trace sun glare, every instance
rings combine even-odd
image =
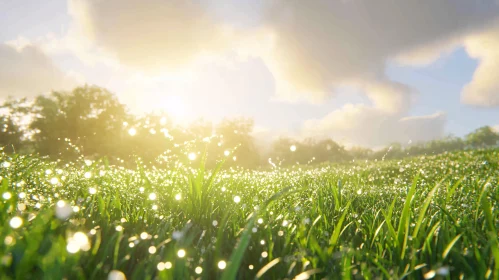
[[[167,112],[169,114],[173,117],[177,119],[182,119],[186,117],[186,106],[185,101],[181,96],[177,95],[170,95],[172,96],[167,96],[163,101],[162,105]]]

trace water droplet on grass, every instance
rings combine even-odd
[[[21,218],[17,216],[11,219],[9,223],[12,228],[16,229],[22,226],[23,222],[22,218]]]
[[[218,268],[222,270],[226,268],[226,262],[222,260],[218,262]]]
[[[180,258],[184,258],[186,255],[186,251],[184,249],[180,249],[179,251],[178,249],[177,256]]]

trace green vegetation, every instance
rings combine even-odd
[[[499,275],[499,246],[497,233],[499,226],[499,150],[474,150],[397,160],[372,161],[251,171],[240,168],[206,169],[204,153],[174,158],[163,158],[157,167],[147,167],[140,159],[136,159],[136,167],[128,169],[111,165],[106,160],[90,161],[80,157],[68,163],[50,162],[43,158],[19,155],[0,154],[1,197],[0,212],[0,275],[5,279],[105,279],[110,275],[118,279],[121,272],[129,279],[252,279],[324,279],[387,279],[459,279],[497,279]]]
[[[499,134],[487,126],[479,128],[462,138],[452,136],[421,143],[393,143],[387,147],[376,151],[361,147],[355,147],[348,149],[331,139],[304,139],[300,140],[287,138],[272,139],[271,135],[255,137],[253,120],[244,118],[226,119],[216,124],[201,120],[188,124],[179,125],[164,112],[156,112],[140,116],[131,114],[125,105],[120,103],[116,96],[105,89],[93,86],[83,86],[68,92],[53,92],[49,95],[40,95],[33,100],[23,99],[6,101],[0,108],[0,146],[6,147],[4,152],[26,154],[35,153],[49,157],[53,160],[73,161],[82,155],[96,159],[105,157],[113,164],[129,167],[134,167],[135,161],[131,155],[137,155],[148,165],[156,164],[155,159],[166,151],[171,155],[183,156],[181,147],[187,141],[197,140],[201,144],[203,139],[218,137],[206,149],[210,156],[206,164],[213,169],[216,165],[213,155],[223,154],[227,148],[239,147],[233,154],[233,158],[225,163],[225,166],[252,168],[268,166],[269,158],[276,166],[289,166],[300,164],[329,162],[342,163],[354,160],[374,160],[399,159],[409,156],[430,155],[466,149],[493,147],[499,144]],[[203,143],[196,150],[205,149]],[[296,148],[291,152],[290,147]]]

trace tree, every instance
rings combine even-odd
[[[60,157],[73,158],[80,153],[87,156],[97,155],[101,156],[122,155],[128,154],[130,151],[124,151],[120,148],[124,135],[123,123],[132,118],[126,113],[126,107],[118,101],[116,97],[105,89],[93,86],[76,87],[72,92],[54,92],[49,96],[38,96],[35,100],[32,110],[33,120],[29,126],[34,133],[33,139],[40,154],[59,158]]]
[[[9,153],[13,153],[20,150],[23,144],[22,139],[23,134],[19,127],[13,121],[9,116],[0,116],[0,148],[4,150],[5,152]]]
[[[335,142],[331,139],[327,139],[317,140],[313,138],[309,138],[299,141],[283,137],[273,142],[271,150],[271,157],[276,163],[280,163],[285,165],[296,164],[318,163],[325,162],[340,162],[349,159],[350,157],[344,147]]]
[[[363,159],[367,159],[371,156],[373,152],[371,149],[357,146],[353,147],[349,150],[347,152],[351,158],[358,160]]]
[[[226,163],[231,166],[230,161],[234,162],[234,164],[245,167],[254,167],[258,165],[260,158],[251,133],[253,132],[254,124],[253,119],[243,118],[237,118],[233,119],[225,119],[215,127],[216,133],[220,139],[220,150],[216,153],[222,153],[226,150],[231,150],[237,147],[235,153],[230,156],[233,158]]]
[[[29,143],[29,132],[28,134],[26,124],[29,120],[29,109],[31,105],[26,98],[18,99],[13,99],[9,97],[0,107],[0,147],[4,147],[4,151],[11,153],[15,152],[17,153],[24,152],[28,149]]]
[[[471,133],[470,133],[465,137],[466,141],[467,144],[472,146],[473,147],[481,147],[497,145],[497,144],[499,140],[499,134],[493,131],[493,129],[489,126],[485,126],[477,129]]]

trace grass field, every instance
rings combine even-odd
[[[362,162],[339,165],[306,166],[262,171],[247,171],[238,169],[207,171],[202,166],[202,159],[171,162],[163,169],[147,168],[139,162],[134,170],[109,166],[103,161],[91,162],[82,160],[63,165],[32,157],[0,155],[1,200],[0,209],[0,250],[2,279],[121,279],[124,273],[127,279],[294,279],[422,279],[497,279],[499,275],[499,245],[498,241],[499,215],[499,150],[461,152],[395,161]]]

